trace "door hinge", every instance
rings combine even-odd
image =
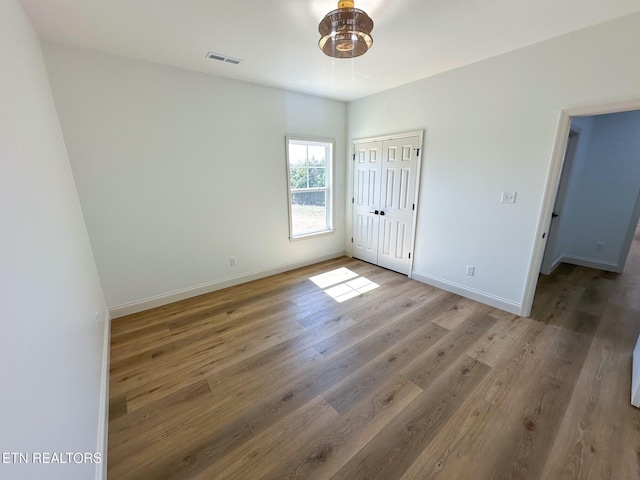
[[[415,202],[412,206],[412,210],[415,210]]]
[[[411,254],[409,251],[408,258],[410,259],[411,258]]]
[[[355,157],[356,157],[355,153],[353,154],[352,155],[352,160],[355,161]]]
[[[417,148],[416,151],[416,156],[419,156],[420,154],[420,148]]]
[[[351,237],[351,243],[353,243],[353,237]]]
[[[354,204],[354,197],[352,197],[352,204]]]

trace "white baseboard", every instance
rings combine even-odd
[[[639,337],[633,352],[632,367],[632,373],[631,404],[636,407],[640,407],[640,337]]]
[[[545,274],[543,275],[548,275],[552,274],[555,269],[562,263],[563,258],[562,254],[555,259],[551,262],[551,265],[550,265],[548,270],[545,271],[542,267],[540,273]]]
[[[550,274],[551,273],[562,263],[562,256],[561,256],[557,258],[552,262]]]
[[[96,452],[101,454],[101,463],[96,464],[96,480],[107,480],[107,461],[108,439],[109,405],[109,383],[110,361],[110,347],[111,317],[107,310],[104,316],[104,327],[103,350],[99,412],[99,417],[97,447]]]
[[[621,273],[622,271],[618,263],[614,262],[604,261],[597,259],[590,258],[564,254],[560,260],[561,262],[591,268],[612,272]]]
[[[113,319],[150,309],[171,303],[236,285],[306,266],[340,257],[347,254],[343,251],[309,258],[275,266],[267,269],[252,272],[211,282],[148,298],[122,305],[109,308],[110,317]]]
[[[427,274],[413,271],[412,278],[416,280],[442,289],[462,296],[517,315],[521,315],[522,311],[522,304],[511,301],[488,293],[473,289],[463,285],[459,284]]]

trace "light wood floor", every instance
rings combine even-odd
[[[631,353],[640,329],[640,250],[636,242],[625,274],[618,275],[563,264],[551,277],[541,277],[531,319],[520,318],[411,280],[406,277],[345,257],[116,320],[112,327],[108,470],[110,479],[399,479],[490,480],[539,479],[640,480],[640,411],[630,406]],[[333,270],[333,278],[320,277],[322,288],[309,279]]]

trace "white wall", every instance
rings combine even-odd
[[[105,306],[63,139],[38,41],[16,0],[0,1],[0,177],[0,453],[25,453],[31,461],[33,453],[96,452],[104,419],[100,412]],[[0,457],[0,478],[14,480],[39,478],[73,480],[86,480],[94,477],[100,466],[89,464],[44,465],[3,463],[4,457]],[[95,311],[102,316],[102,325],[96,324]]]
[[[566,197],[561,234],[561,255],[564,262],[592,266],[613,271],[622,270],[623,264],[618,265],[625,242],[640,187],[640,111],[626,112],[573,119],[572,126],[580,126],[589,120],[592,126],[587,135],[581,134],[579,150],[583,153],[576,157],[577,170],[572,176],[572,192]],[[602,251],[595,250],[596,241],[604,244]]]
[[[52,44],[44,44],[44,54],[107,303],[116,315],[152,306],[154,296],[161,303],[208,290],[253,276],[344,253],[346,104],[338,102],[235,81],[179,69]],[[293,242],[289,242],[285,155],[286,133],[328,137],[336,139],[336,201],[335,234]],[[231,267],[228,260],[237,256],[237,266]]]
[[[640,64],[637,60],[637,46],[640,42],[640,15],[636,14],[570,34],[350,103],[348,110],[349,139],[425,128],[425,139],[414,265],[415,277],[517,312],[523,304],[529,267],[535,257],[534,244],[539,233],[538,227],[560,112],[566,108],[640,97]],[[501,191],[517,191],[516,205],[500,204]],[[466,264],[475,265],[475,277],[465,275]]]

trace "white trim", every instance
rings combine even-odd
[[[621,247],[620,254],[617,262],[620,269],[617,273],[622,273],[627,260],[640,218],[640,191],[639,189],[631,216],[630,221],[624,241]]]
[[[632,373],[631,396],[631,404],[636,407],[640,407],[640,338],[639,336],[635,347],[633,352],[632,363]]]
[[[99,411],[99,417],[97,447],[96,452],[100,453],[102,457],[100,463],[96,465],[96,480],[107,480],[107,474],[108,431],[109,413],[109,383],[110,361],[110,347],[111,317],[108,310],[104,313],[103,356],[102,361],[101,384]]]
[[[542,204],[539,213],[535,239],[524,290],[521,315],[526,317],[530,315],[547,239],[542,237],[547,234],[554,206],[563,165],[565,151],[572,118],[576,117],[620,112],[640,109],[640,99],[636,98],[600,104],[573,107],[562,110],[560,114],[557,131]]]
[[[615,262],[605,261],[593,258],[577,256],[573,255],[562,255],[558,261],[558,263],[562,262],[580,266],[614,272],[621,273],[621,270],[619,264]]]
[[[538,222],[534,244],[525,285],[522,306],[522,316],[529,316],[530,314],[547,241],[547,235],[556,199],[563,163],[571,122],[571,118],[565,110],[560,113],[551,163],[549,167],[543,200],[538,216]]]
[[[618,113],[627,111],[638,110],[640,109],[640,98],[630,99],[610,102],[592,105],[586,105],[568,108],[564,110],[569,116],[574,117],[588,116],[611,113]]]
[[[424,273],[413,271],[413,279],[462,296],[517,315],[521,315],[522,305],[518,303],[509,300],[478,290],[434,276]]]
[[[116,306],[109,309],[110,314],[113,319],[128,315],[189,298],[258,279],[306,266],[340,257],[345,255],[344,251],[333,253],[315,257],[311,257],[293,262],[279,265],[269,268],[239,275],[171,292]]]
[[[417,130],[415,131],[405,132],[374,137],[370,137],[355,139],[350,143],[354,144],[365,143],[379,141],[391,140],[410,137],[416,136],[420,136],[421,142],[421,149],[422,147],[422,138],[424,130]]]
[[[324,230],[317,232],[306,233],[304,234],[289,238],[290,241],[293,242],[310,238],[314,238],[316,237],[335,234],[336,229],[331,229],[329,230]]]
[[[422,156],[424,151],[423,138],[423,130],[418,131],[419,141],[419,153],[417,161],[416,170],[414,201],[415,207],[413,211],[412,232],[412,236],[410,240],[410,247],[409,256],[410,254],[408,277],[413,279],[413,270],[415,258],[415,243],[417,231],[417,222],[419,207],[420,186],[422,163]]]
[[[548,273],[542,272],[540,272],[547,275],[551,275],[556,268],[562,263],[563,259],[563,255],[559,255],[551,264],[549,268],[549,272]]]

